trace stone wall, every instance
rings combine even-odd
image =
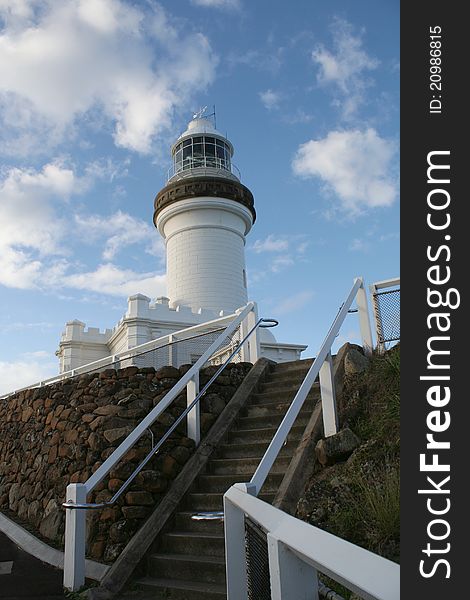
[[[159,369],[130,367],[120,370],[109,369],[100,373],[86,374],[50,386],[23,391],[0,401],[0,507],[11,511],[38,531],[45,538],[59,545],[63,544],[65,514],[61,504],[65,499],[66,486],[70,483],[83,482],[94,472],[145,415],[159,402],[190,366],[184,364],[181,368],[165,367]],[[156,456],[146,466],[114,506],[88,512],[87,525],[87,552],[90,557],[107,562],[113,562],[124,546],[162,497],[193,452],[194,442],[185,436],[186,427],[184,419]],[[215,421],[252,366],[248,363],[230,364],[209,389],[201,401],[201,429],[204,434]],[[90,502],[108,501],[151,448],[151,434],[144,436],[87,498]],[[157,441],[186,407],[186,395],[184,391],[158,419],[152,429]],[[200,373],[201,387],[213,375],[217,367],[208,367]]]

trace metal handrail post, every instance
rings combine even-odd
[[[201,434],[200,429],[200,404],[196,403],[190,412],[188,412],[187,419],[187,434],[188,438],[193,439],[196,446],[199,446]],[[187,407],[191,406],[199,394],[199,371],[190,379],[186,386],[187,394]]]
[[[331,350],[327,355],[320,369],[319,374],[320,390],[322,406],[322,411],[325,437],[331,436],[337,433],[338,427],[338,419],[335,388],[334,381],[333,362]]]
[[[64,575],[63,584],[66,589],[73,591],[79,590],[85,584],[85,556],[86,534],[86,512],[66,509],[65,536],[64,569]],[[67,502],[80,503],[86,502],[87,493],[86,486],[81,483],[76,484],[68,484],[66,491]]]

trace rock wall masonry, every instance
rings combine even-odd
[[[119,370],[108,369],[100,373],[86,374],[42,388],[25,390],[0,401],[0,507],[11,511],[53,543],[63,545],[65,514],[61,505],[65,498],[66,487],[69,483],[85,482],[145,415],[159,402],[188,369],[188,364],[179,368],[165,367],[160,369],[129,367]],[[87,522],[87,549],[89,557],[106,562],[113,562],[128,541],[160,500],[193,452],[194,442],[186,436],[186,426],[184,421],[113,507],[89,512]],[[201,430],[207,432],[241,383],[251,367],[248,363],[230,364],[201,400]],[[102,483],[89,496],[87,500],[97,502],[109,500],[152,447],[150,436],[143,436]],[[151,427],[157,441],[186,407],[186,394],[182,393]],[[218,367],[208,367],[200,372],[200,381],[203,386]]]

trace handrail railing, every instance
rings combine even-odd
[[[223,324],[227,323],[236,318],[237,313],[233,313],[213,320],[182,329],[138,345],[126,350],[96,360],[63,372],[57,375],[51,377],[11,391],[5,394],[0,394],[0,399],[2,399],[25,390],[50,385],[54,383],[58,383],[81,374],[89,373],[105,367],[112,367],[118,363],[135,358],[152,351],[176,344],[183,341],[188,341],[200,336],[224,330]],[[182,339],[178,337],[200,330],[202,333]],[[218,326],[214,329],[211,329],[212,326]]]
[[[73,509],[100,509],[114,504],[138,474],[158,451],[164,443],[171,435],[177,427],[206,393],[208,389],[211,385],[224,370],[238,352],[241,347],[248,339],[257,327],[264,328],[278,326],[278,320],[260,318],[246,335],[236,346],[224,363],[223,362],[196,397],[179,416],[172,425],[157,443],[152,448],[143,460],[117,491],[112,498],[108,501],[100,503],[85,503],[79,504],[71,502],[66,502],[62,504],[63,507]]]
[[[372,350],[372,339],[367,304],[367,298],[362,278],[356,278],[349,294],[336,316],[330,329],[317,355],[259,464],[250,482],[254,486],[253,491],[254,495],[258,495],[294,423],[315,380],[319,375],[325,438],[337,433],[337,416],[331,348],[352,304],[356,300],[358,310],[363,347],[366,353],[370,354]]]
[[[400,567],[395,563],[300,520],[250,495],[247,484],[235,484],[224,495],[227,577],[227,600],[245,600],[248,596],[248,587],[246,563],[245,516],[259,525],[267,532],[267,539],[271,593],[273,599],[318,599],[318,570],[366,600],[398,600],[400,596]]]
[[[67,488],[64,571],[64,587],[73,591],[79,589],[84,582],[85,546],[85,512],[74,508],[88,508],[86,500],[87,496],[107,475],[110,471],[144,434],[160,415],[186,387],[187,391],[187,407],[186,414],[188,425],[188,437],[192,437],[197,445],[199,441],[199,406],[197,401],[199,384],[199,371],[227,337],[229,337],[240,327],[250,330],[236,350],[231,353],[230,361],[239,349],[249,344],[248,339],[263,321],[256,318],[256,305],[251,302],[237,313],[230,323],[198,360],[174,386],[91,476],[85,483],[69,484]],[[257,360],[258,343],[256,339],[250,346],[249,350],[252,362]],[[153,450],[150,456],[149,460],[156,450]],[[227,362],[220,367],[225,368]]]

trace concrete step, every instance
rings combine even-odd
[[[187,499],[187,510],[198,511],[219,511],[223,510],[223,493],[189,493]],[[275,495],[274,493],[262,493],[258,497],[268,503],[272,503]],[[246,476],[245,478],[241,478],[242,482],[247,479]]]
[[[218,447],[218,458],[258,458],[260,461],[269,445],[269,441],[262,442],[223,444]],[[284,445],[280,452],[280,456],[292,456],[298,444],[298,440],[293,440]]]
[[[159,578],[192,581],[221,584],[225,584],[225,559],[222,557],[193,555],[191,554],[171,554],[155,553],[148,556],[148,575]]]
[[[278,403],[291,403],[297,393],[299,386],[288,389],[278,389],[267,392],[261,391],[253,395],[250,404],[252,406],[257,404]],[[313,385],[306,398],[318,398],[320,393],[318,384],[313,384]]]
[[[285,415],[284,413],[278,412],[265,416],[241,417],[237,419],[237,429],[245,430],[252,429],[257,429],[271,427],[278,428]],[[306,425],[311,417],[311,411],[302,410],[297,417],[296,422],[297,425]]]
[[[192,519],[193,515],[197,514],[198,510],[192,511],[182,511],[175,514],[175,530],[191,532],[202,534],[211,533],[209,534],[223,535],[224,529],[223,521],[213,520],[196,520]]]
[[[313,363],[314,358],[309,358],[300,360],[278,363],[274,366],[273,373],[278,373],[291,370],[302,369],[308,370]]]
[[[303,372],[299,372],[298,374],[289,375],[289,377],[284,376],[275,378],[271,378],[267,381],[260,385],[260,391],[269,391],[274,390],[278,388],[287,388],[294,387],[298,389],[303,381],[308,371]]]
[[[255,441],[260,442],[270,442],[274,436],[278,428],[269,427],[269,428],[252,429],[244,430],[239,429],[229,432],[228,437],[228,443],[236,443],[240,444],[247,443],[251,443]],[[305,425],[294,425],[291,429],[288,436],[287,441],[300,440],[301,437],[305,429]]]
[[[297,367],[299,368],[294,368],[283,371],[273,371],[266,380],[263,384],[268,384],[274,381],[281,381],[293,379],[303,379],[308,372],[311,367]]]
[[[269,403],[249,405],[243,408],[241,412],[241,417],[247,417],[268,416],[277,413],[285,415],[291,404],[291,402],[271,402]],[[317,401],[317,398],[311,396],[306,399],[302,408],[306,410],[312,411]]]
[[[212,459],[209,464],[207,475],[247,475],[251,476],[255,471],[259,464],[259,460],[256,458],[238,458],[234,459]],[[282,456],[277,458],[273,465],[271,472],[274,473],[284,473],[290,463],[291,459],[290,457]]]
[[[224,557],[225,553],[224,542],[224,534],[218,534],[200,533],[184,531],[172,531],[162,536],[161,553],[178,554],[188,554],[200,556]]]
[[[234,484],[240,482],[240,475],[204,475],[197,478],[197,492],[206,492],[210,493],[219,492],[224,493]],[[263,489],[266,493],[277,492],[280,484],[284,476],[284,472],[272,473],[267,477]]]
[[[226,589],[225,584],[203,583],[191,580],[185,581],[173,579],[145,577],[135,581],[135,583],[152,593],[151,598],[157,600],[226,600]]]

